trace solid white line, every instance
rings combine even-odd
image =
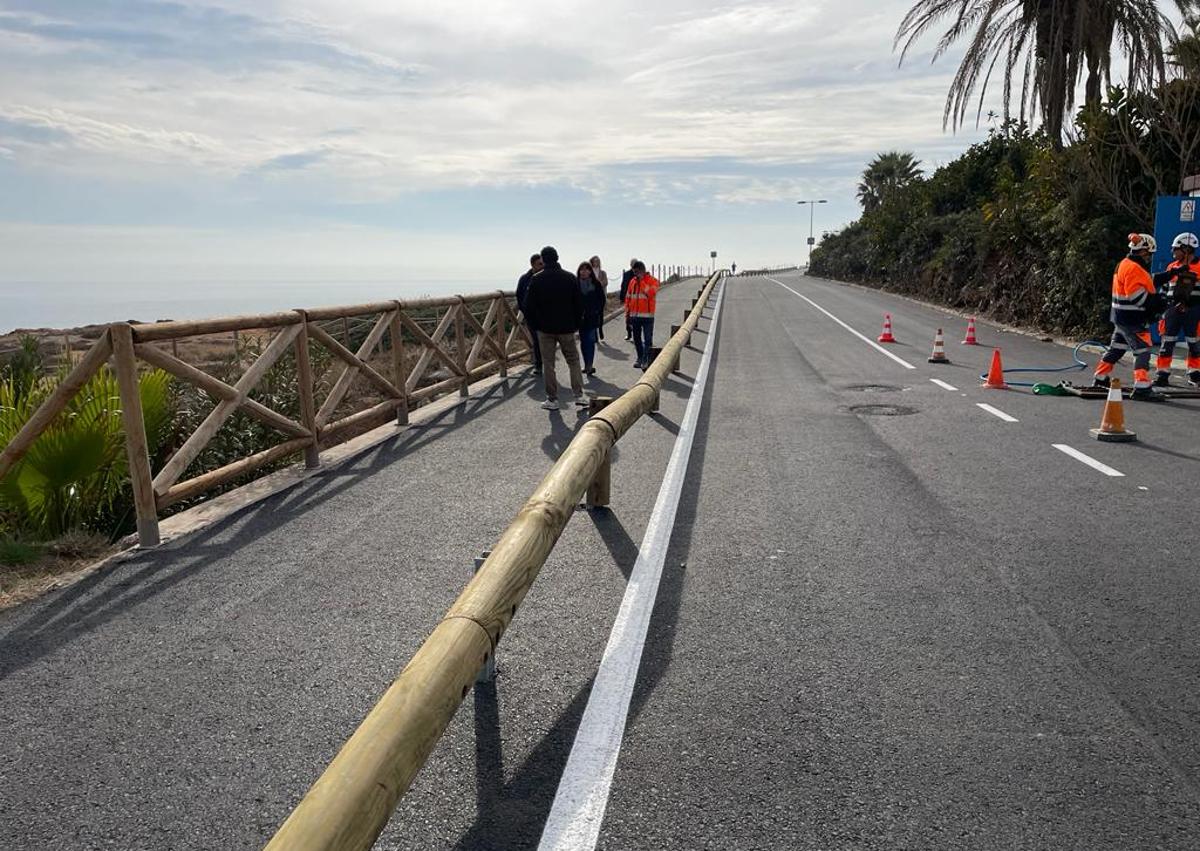
[[[1018,422],[1018,419],[986,403],[976,403],[978,407],[1006,422]]]
[[[946,390],[951,391],[957,391],[957,388],[942,380],[935,378],[928,379],[933,383]]]
[[[881,345],[856,330],[811,299],[779,281],[767,276],[765,280],[772,281],[807,302],[866,343],[891,359],[908,369],[915,369],[915,367],[886,349]]]
[[[1052,444],[1053,447],[1073,458],[1093,468],[1110,477],[1123,477],[1125,474],[1113,468],[1108,466],[1089,456],[1065,444]]]
[[[627,720],[628,712],[671,535],[710,368],[710,358],[724,294],[722,280],[706,344],[674,448],[619,609],[541,837],[538,851],[577,851],[596,847]]]

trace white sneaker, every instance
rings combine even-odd
[[[590,403],[589,398],[585,395],[580,395],[575,398],[574,405],[581,407],[588,407]]]
[[[559,408],[558,402],[555,400],[548,399],[542,402],[540,407],[546,410],[558,410]]]

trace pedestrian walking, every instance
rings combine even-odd
[[[637,356],[636,368],[646,369],[650,362],[650,351],[652,347],[654,318],[656,307],[656,298],[659,287],[659,281],[646,271],[646,265],[641,261],[634,261],[632,268],[635,273],[627,286],[625,303]]]
[[[543,262],[540,254],[534,254],[529,257],[530,268],[519,278],[516,288],[516,299],[521,318],[530,334],[531,341],[533,370],[535,374],[540,374],[542,370],[540,347],[536,328],[530,324],[526,306],[526,301],[530,283],[535,274],[541,271],[543,267]]]
[[[579,334],[583,363],[583,374],[590,375],[595,374],[594,359],[598,333],[602,325],[606,301],[603,289],[595,277],[594,267],[589,260],[578,265],[577,273],[582,301],[582,313]]]
[[[1200,387],[1200,288],[1197,284],[1197,278],[1200,274],[1200,262],[1195,258],[1200,242],[1195,233],[1185,232],[1177,235],[1172,243],[1173,260],[1166,270],[1155,275],[1153,279],[1156,286],[1165,288],[1163,295],[1167,304],[1158,328],[1160,335],[1160,347],[1156,362],[1155,386],[1169,387],[1169,379],[1177,337],[1183,332],[1187,347],[1187,359],[1186,363],[1188,382],[1192,387]]]
[[[636,258],[631,258],[629,262],[629,268],[623,271],[621,285],[619,294],[622,305],[625,305],[626,301],[627,289],[630,281],[635,275],[634,267],[637,262]],[[632,326],[630,322],[628,313],[626,310],[625,317],[626,334],[625,341],[632,341]]]
[[[1095,372],[1093,386],[1108,387],[1115,364],[1120,361],[1126,351],[1132,351],[1134,356],[1134,388],[1130,398],[1148,401],[1163,401],[1163,397],[1151,388],[1149,371],[1152,343],[1148,325],[1162,311],[1163,301],[1156,292],[1153,280],[1148,270],[1150,259],[1156,249],[1156,243],[1152,234],[1134,233],[1128,236],[1129,256],[1121,261],[1113,275],[1110,320],[1114,325],[1112,339]]]
[[[607,309],[607,299],[609,282],[607,273],[602,267],[601,259],[597,254],[590,258],[589,263],[592,268],[593,278],[600,286],[605,302],[604,308],[602,310],[600,324],[598,328],[598,336],[599,340],[604,340],[604,313]]]
[[[541,406],[549,411],[558,409],[558,386],[555,368],[556,350],[561,350],[569,369],[571,385],[577,406],[584,407],[589,404],[583,393],[583,381],[576,335],[580,328],[583,310],[583,301],[578,277],[561,267],[557,250],[547,245],[540,253],[544,268],[532,277],[526,299],[527,313],[533,325],[537,328],[543,368],[543,380],[547,398]]]

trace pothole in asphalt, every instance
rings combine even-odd
[[[883,384],[869,384],[858,384],[848,385],[845,389],[849,391],[873,393],[878,392],[901,392],[910,388]]]
[[[891,405],[857,405],[850,406],[849,410],[854,413],[865,416],[902,416],[911,415],[919,413],[917,409],[905,406]]]

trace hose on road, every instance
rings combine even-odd
[[[1072,352],[1073,363],[1067,366],[1055,367],[1031,367],[1009,368],[1002,369],[1004,374],[1030,373],[1059,373],[1086,370],[1089,365],[1079,354],[1082,349],[1089,346],[1107,349],[1106,344],[1095,340],[1085,340],[1075,346]],[[1057,386],[1040,382],[1009,381],[1011,386],[1031,387],[1036,395],[1068,395]],[[987,372],[980,375],[981,380],[987,380]]]

